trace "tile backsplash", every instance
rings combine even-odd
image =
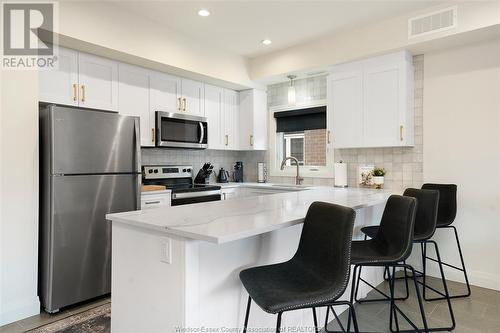
[[[353,187],[357,186],[358,165],[370,164],[387,169],[387,173],[385,177],[385,188],[392,189],[402,189],[408,187],[421,187],[423,180],[423,82],[424,55],[413,56],[414,72],[414,79],[415,143],[414,147],[376,148],[354,149],[334,149],[334,160],[348,162],[348,186]],[[326,76],[313,77],[295,81],[297,100],[302,102],[326,99]],[[287,82],[268,86],[268,107],[283,105],[287,103]],[[313,178],[305,177],[304,184],[333,186],[334,178]],[[269,182],[294,183],[294,177],[270,177]]]
[[[194,176],[206,161],[213,164],[215,172],[212,175],[210,181],[216,182],[216,175],[221,167],[231,172],[236,161],[243,161],[244,169],[244,180],[248,182],[257,182],[257,162],[264,162],[266,157],[265,152],[257,151],[237,151],[215,150],[186,150],[158,148],[142,148],[142,165],[161,165],[165,164],[178,165],[193,165]]]

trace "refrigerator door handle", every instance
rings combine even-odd
[[[137,116],[134,120],[135,143],[135,169],[138,174],[137,177],[137,182],[136,205],[136,209],[140,211],[141,205],[141,188],[142,182],[140,174],[141,172],[141,149],[140,124],[139,119]]]

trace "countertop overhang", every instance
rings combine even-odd
[[[370,189],[354,188],[309,187],[303,190],[249,197],[238,198],[222,201],[218,201],[171,207],[161,207],[153,209],[112,214],[106,215],[106,219],[116,223],[120,223],[148,229],[195,240],[201,240],[219,244],[246,238],[258,235],[297,224],[302,223],[310,204],[316,201],[322,201],[359,209],[385,203],[391,192],[387,191]]]

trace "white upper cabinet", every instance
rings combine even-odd
[[[58,68],[51,70],[39,70],[39,100],[43,102],[77,106],[79,101],[78,62],[78,52],[60,47],[58,57]]]
[[[154,118],[151,124],[150,109],[150,71],[142,68],[125,64],[119,64],[119,103],[118,108],[120,114],[131,116],[136,116],[140,117],[141,146],[155,146],[154,135]]]
[[[80,53],[79,58],[78,67],[80,88],[79,101],[79,105],[84,107],[91,108],[118,111],[118,62],[88,54]]]
[[[180,110],[186,113],[198,116],[203,116],[205,115],[203,99],[203,94],[204,90],[203,87],[203,83],[187,79],[181,79],[181,103]]]
[[[225,122],[223,105],[224,89],[219,87],[213,86],[205,83],[204,87],[205,117],[207,118],[208,126],[208,149],[216,149],[221,150],[225,149]]]
[[[335,148],[382,147],[413,146],[414,142],[413,133],[414,122],[413,97],[413,68],[411,54],[405,51],[401,51],[383,56],[372,58],[362,61],[336,66],[328,79],[328,102],[329,114],[333,114],[333,141]]]
[[[239,115],[240,119],[239,134],[239,148],[242,150],[266,150],[268,146],[267,133],[267,123],[268,119],[267,106],[267,96],[266,92],[254,89],[239,92]]]
[[[337,148],[354,147],[363,147],[363,104],[362,85],[363,75],[362,70],[354,70],[340,73],[332,73],[329,79],[328,104],[328,112],[327,116],[329,124],[328,128],[333,129],[334,137],[332,138],[332,133],[328,133],[330,142]]]
[[[118,111],[118,63],[111,60],[63,48],[59,48],[59,55],[58,68],[54,70],[39,72],[39,98],[40,102],[54,103],[65,105],[79,106],[88,108],[112,111]]]
[[[181,105],[180,104],[180,96],[181,78],[158,72],[152,72],[151,75],[150,97],[151,107],[151,111],[153,115],[153,124],[154,122],[154,112],[157,111],[176,112],[180,112]]]
[[[225,149],[230,150],[239,150],[239,112],[238,93],[235,91],[224,89],[223,100],[224,134],[224,145]]]

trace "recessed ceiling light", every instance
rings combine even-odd
[[[261,41],[262,44],[267,46],[268,45],[272,44],[272,41],[269,39],[265,39]]]
[[[200,9],[198,12],[198,15],[204,17],[206,17],[210,15],[210,12],[208,10],[204,9]]]

